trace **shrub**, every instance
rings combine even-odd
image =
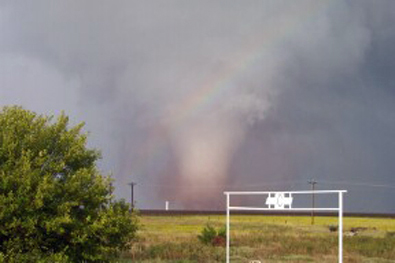
[[[395,232],[388,231],[387,233],[386,231],[386,237],[389,238],[395,238]]]
[[[218,230],[217,230],[212,226],[208,224],[202,229],[200,236],[198,234],[198,238],[203,244],[208,245],[219,246],[223,246],[225,245],[226,235],[226,228],[222,228]]]
[[[329,225],[328,228],[330,231],[330,232],[334,232],[338,231],[338,226],[336,225]]]
[[[0,261],[11,262],[106,262],[128,246],[137,229],[136,216],[129,213],[129,205],[122,201],[114,201],[112,194],[111,179],[100,174],[95,163],[101,156],[97,150],[86,148],[87,135],[81,132],[83,124],[68,128],[68,117],[62,113],[55,122],[52,117],[41,116],[18,107],[5,107],[0,113]]]

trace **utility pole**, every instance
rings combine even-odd
[[[315,200],[315,196],[314,192],[315,190],[315,186],[317,183],[318,182],[313,179],[309,180],[308,182],[311,186],[311,190],[313,191],[312,196],[312,202],[311,219],[311,224],[314,225],[314,216]]]
[[[133,182],[132,182],[127,185],[130,185],[131,189],[131,210],[133,213],[134,207],[134,186],[137,184]]]

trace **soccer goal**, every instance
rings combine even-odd
[[[338,262],[343,263],[343,194],[347,192],[346,190],[318,190],[314,191],[276,191],[264,192],[258,191],[252,192],[244,191],[234,192],[236,191],[224,192],[226,196],[226,207],[227,205],[226,214],[226,263],[230,263],[230,212],[233,211],[302,211],[334,211],[338,212],[338,220],[339,224],[338,231]],[[338,203],[337,207],[323,207],[325,208],[315,207],[303,207],[297,208],[292,206],[294,199],[301,195],[338,195]],[[231,206],[231,196],[261,196],[266,197],[266,202],[262,207],[240,206]]]

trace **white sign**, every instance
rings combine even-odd
[[[288,209],[292,208],[292,204],[293,200],[292,195],[291,193],[275,192],[276,193],[269,193],[269,194],[266,200],[266,206],[267,204],[268,208],[275,209],[280,209],[278,210],[284,209]]]

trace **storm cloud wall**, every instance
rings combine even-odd
[[[307,180],[313,178],[319,181],[318,188],[345,188],[350,190],[345,207],[351,211],[394,212],[395,161],[395,78],[393,74],[395,67],[395,4],[391,1],[370,2],[366,1],[196,1],[60,1],[1,1],[0,6],[0,105],[18,104],[41,113],[58,113],[63,109],[76,122],[85,121],[91,134],[90,146],[102,149],[103,159],[100,164],[103,171],[112,171],[115,178],[116,193],[119,198],[129,198],[128,182],[137,181],[136,198],[141,208],[163,207],[166,199],[179,208],[223,208],[222,191],[226,189],[247,190],[308,189]]]

